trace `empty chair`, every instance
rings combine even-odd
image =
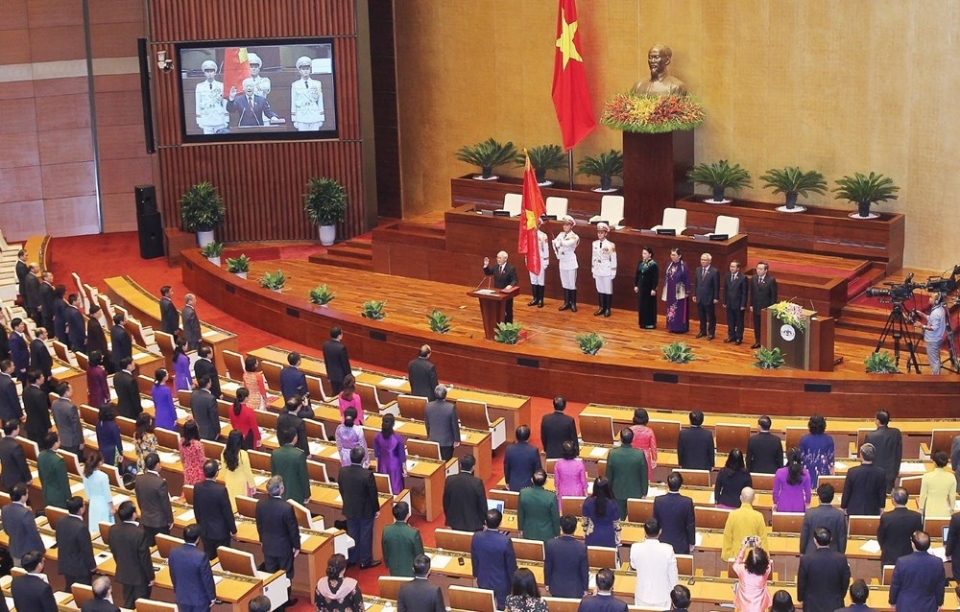
[[[503,207],[501,210],[508,212],[511,217],[519,216],[522,208],[522,195],[518,193],[509,193],[504,195]]]
[[[552,196],[545,199],[545,211],[547,216],[555,217],[559,219],[567,215],[568,205],[568,198]]]
[[[682,235],[686,228],[687,211],[684,209],[668,207],[664,209],[662,223],[654,226],[650,229],[654,231],[663,229],[667,230],[671,229],[675,231],[676,235]]]
[[[732,238],[739,233],[740,223],[739,218],[722,215],[718,215],[715,226],[714,232],[708,233],[707,236],[721,235],[725,235]]]
[[[604,195],[601,200],[601,209],[600,214],[594,216],[589,219],[589,223],[598,223],[602,221],[607,223],[613,227],[619,227],[623,219],[624,204],[624,200],[623,196],[615,195]]]

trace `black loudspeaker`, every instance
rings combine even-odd
[[[143,122],[146,152],[149,154],[155,153],[155,150],[152,116],[152,107],[150,91],[150,63],[148,53],[147,38],[138,38],[138,55],[140,71],[140,79]]]
[[[137,217],[140,217],[153,214],[158,212],[156,198],[155,186],[151,185],[141,185],[135,187],[135,196]]]
[[[164,256],[163,231],[160,212],[153,212],[153,213],[137,216],[138,232],[139,237],[140,255],[142,259],[152,259]]]

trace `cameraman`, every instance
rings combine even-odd
[[[930,293],[929,302],[931,310],[929,315],[920,311],[914,312],[927,323],[922,325],[926,347],[926,351],[932,374],[939,375],[941,368],[940,351],[945,331],[947,313],[938,293]],[[921,326],[919,320],[915,325]]]

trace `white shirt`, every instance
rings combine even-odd
[[[678,571],[676,557],[672,546],[652,538],[634,544],[630,548],[630,566],[638,572],[635,585],[635,605],[663,609],[669,609],[671,605],[670,594],[673,588],[678,582]]]

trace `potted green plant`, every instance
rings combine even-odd
[[[518,343],[522,329],[522,325],[518,323],[510,323],[502,322],[497,324],[494,337],[495,342],[514,345]]]
[[[228,271],[235,274],[241,278],[246,279],[249,268],[250,259],[245,254],[241,254],[238,258],[227,258],[226,260]]]
[[[382,320],[385,316],[384,308],[385,306],[386,300],[380,301],[373,300],[362,303],[362,317],[374,320]]]
[[[336,237],[336,225],[344,220],[348,206],[346,189],[335,179],[324,177],[315,177],[308,180],[304,206],[311,223],[318,224],[321,244],[327,246],[334,244]]]
[[[474,165],[481,168],[481,175],[472,177],[479,180],[495,180],[500,177],[492,175],[493,168],[514,162],[518,159],[519,155],[511,141],[502,144],[490,137],[485,141],[471,145],[465,145],[458,150],[455,155],[458,160]]]
[[[450,322],[452,321],[452,317],[445,314],[438,309],[434,309],[427,317],[431,329],[434,333],[445,334],[449,332],[451,328]]]
[[[711,165],[700,163],[688,172],[688,178],[696,184],[708,185],[712,191],[712,199],[708,199],[707,202],[714,203],[726,203],[730,201],[725,199],[725,191],[728,189],[736,191],[751,185],[749,173],[738,164],[731,166],[727,160],[721,160]]]
[[[616,191],[611,186],[613,176],[622,177],[624,168],[623,156],[620,150],[612,149],[608,152],[602,152],[595,156],[586,156],[578,162],[577,173],[588,176],[597,176],[600,180],[600,186],[593,191],[602,192]]]
[[[785,193],[785,206],[777,209],[781,211],[794,212],[802,212],[806,208],[797,206],[798,196],[806,197],[808,193],[824,194],[827,188],[827,184],[822,174],[816,171],[803,172],[799,167],[787,167],[780,169],[771,169],[759,178],[764,181],[764,187],[772,188],[774,194]]]
[[[600,349],[604,346],[605,342],[602,336],[596,332],[590,332],[576,335],[576,340],[580,349],[584,354],[591,355],[596,355]]]
[[[784,358],[780,348],[776,347],[772,350],[765,347],[762,347],[753,353],[757,360],[753,365],[761,369],[779,369],[784,363]]]
[[[663,354],[663,359],[673,363],[684,364],[697,359],[691,347],[682,342],[674,342],[670,344],[662,346],[661,350]]]
[[[209,260],[210,262],[219,267],[221,264],[221,258],[223,250],[223,243],[212,241],[201,249],[201,254]]]
[[[897,199],[896,193],[900,188],[893,183],[891,178],[872,172],[867,176],[858,172],[852,176],[847,175],[835,181],[838,186],[831,191],[837,194],[836,198],[857,203],[859,212],[850,215],[851,218],[866,219],[875,218],[879,216],[870,212],[871,204]]]
[[[536,179],[540,186],[548,186],[554,183],[546,179],[545,175],[547,171],[563,169],[567,167],[567,156],[559,145],[553,144],[551,145],[543,145],[534,147],[527,150],[530,160],[535,172]],[[522,167],[526,164],[522,156],[518,156],[515,162],[515,166]]]
[[[286,277],[279,268],[276,272],[265,272],[263,276],[259,279],[259,285],[264,288],[272,290],[278,293],[280,293],[286,281]]]
[[[869,354],[864,362],[866,373],[877,374],[898,374],[899,370],[894,359],[888,350],[882,352],[876,351]]]
[[[199,246],[204,247],[214,240],[214,231],[224,220],[226,211],[221,197],[214,186],[208,182],[201,182],[191,187],[180,199],[180,205],[181,217],[186,231],[196,232]]]
[[[327,284],[322,284],[310,290],[309,297],[311,303],[324,307],[325,306],[336,297],[336,294],[330,291]]]

